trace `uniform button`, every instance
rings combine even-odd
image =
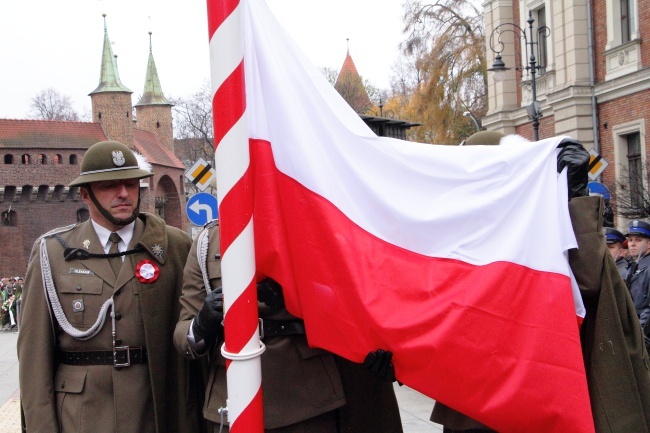
[[[115,341],[115,345],[117,346],[121,346],[122,344],[122,340],[120,339],[116,339]]]
[[[122,317],[121,313],[117,312],[119,313],[115,313],[115,318],[116,320],[120,320]]]
[[[82,286],[81,285],[77,285],[76,288],[77,291],[81,291],[82,290]]]

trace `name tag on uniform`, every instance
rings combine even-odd
[[[91,271],[87,269],[83,269],[71,268],[70,267],[69,274],[86,275],[93,275],[95,274]]]

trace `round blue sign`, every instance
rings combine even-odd
[[[187,200],[186,211],[188,218],[193,224],[201,226],[214,219],[218,218],[218,207],[217,198],[211,194],[207,193],[196,193]]]

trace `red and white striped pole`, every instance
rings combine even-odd
[[[240,0],[207,0],[211,66],[212,100],[214,127],[215,164],[217,176],[221,245],[221,261],[225,316],[224,321],[225,341],[222,352],[227,361],[227,408],[231,433],[262,433],[264,428],[261,382],[261,367],[260,356],[265,347],[259,340],[253,228],[253,192],[250,168],[249,140],[246,116],[246,102],[244,72],[244,47],[242,37],[242,6]]]

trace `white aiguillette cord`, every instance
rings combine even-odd
[[[88,330],[84,331],[79,330],[71,325],[64,313],[53,281],[46,243],[47,238],[43,237],[40,242],[41,270],[44,288],[55,317],[64,332],[76,339],[82,340],[86,340],[95,336],[102,327],[105,321],[108,308],[112,309],[114,301],[112,296],[104,302],[100,310],[97,320]]]

